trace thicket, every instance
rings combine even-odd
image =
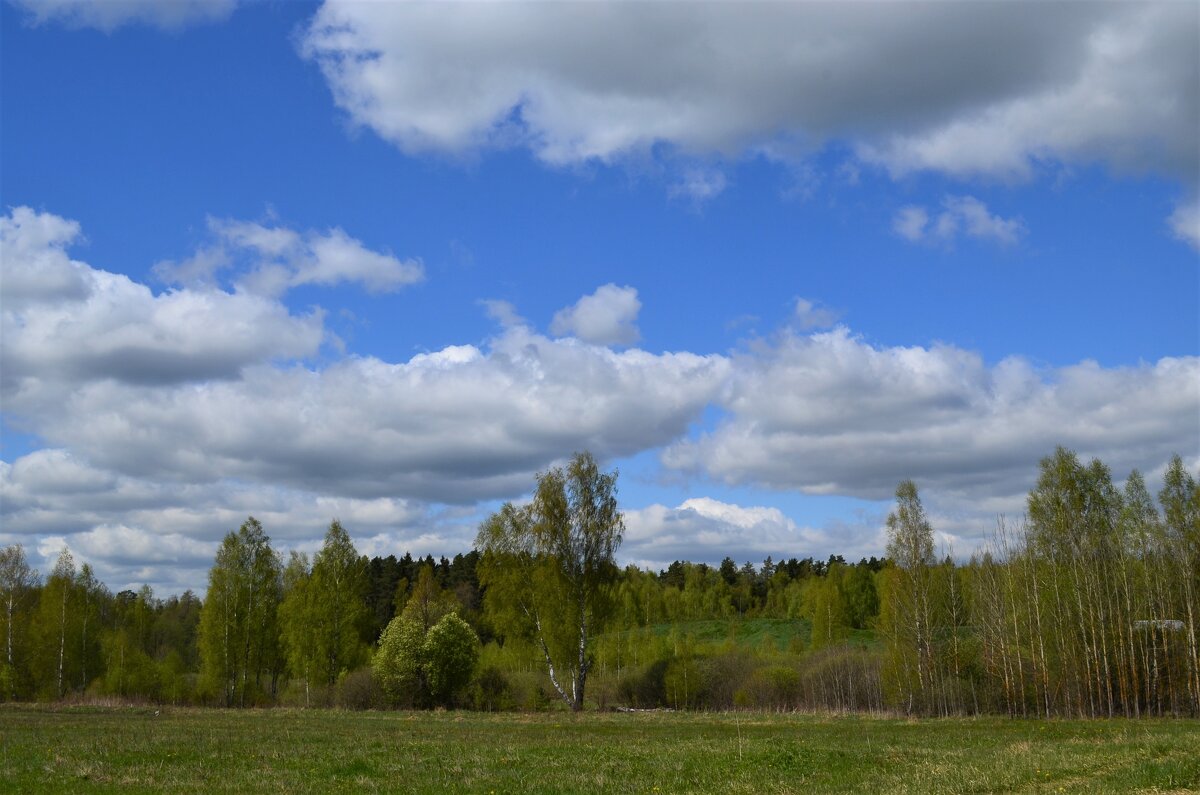
[[[589,704],[600,708],[890,710],[922,714],[996,713],[1051,716],[1200,715],[1200,488],[1179,457],[1170,460],[1156,501],[1136,471],[1119,488],[1105,465],[1060,449],[1043,461],[1023,519],[998,522],[987,548],[964,562],[938,550],[914,483],[901,483],[889,522],[887,559],[767,559],[760,564],[677,562],[657,573],[627,566],[604,585],[608,628],[588,641]],[[530,636],[511,632],[479,577],[479,551],[448,558],[362,557],[336,520],[313,559],[293,553],[286,562],[275,552],[262,526],[252,518],[225,538],[217,554],[204,601],[191,592],[161,600],[147,587],[113,594],[65,550],[44,580],[30,568],[19,544],[0,549],[0,700],[45,700],[107,696],[146,701],[241,706],[280,704],[354,707],[453,706],[483,709],[546,709],[559,702],[546,673],[544,655]]]

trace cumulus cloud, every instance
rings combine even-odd
[[[838,525],[825,529],[803,528],[776,508],[757,506],[744,507],[707,497],[690,498],[674,508],[656,504],[625,512],[626,531],[621,555],[651,568],[664,568],[676,559],[717,564],[727,555],[740,563],[748,560],[757,564],[767,556],[824,558],[831,554],[854,556],[860,550],[875,550],[879,526],[866,524],[854,527]]]
[[[795,326],[802,330],[829,328],[837,322],[839,316],[837,312],[801,297],[796,299],[793,313]]]
[[[459,503],[523,490],[537,470],[575,450],[590,449],[602,456],[629,455],[667,442],[684,432],[725,379],[725,357],[612,350],[596,342],[633,342],[638,303],[634,289],[605,285],[562,314],[555,324],[576,337],[553,340],[529,331],[509,305],[492,306],[512,323],[485,348],[454,345],[395,364],[369,357],[348,357],[319,370],[286,362],[316,351],[323,334],[320,315],[295,318],[278,302],[249,293],[197,287],[155,295],[142,284],[68,260],[62,251],[79,229],[53,216],[27,218],[22,212],[5,226],[4,274],[38,272],[29,262],[51,261],[44,273],[51,286],[64,283],[61,272],[76,275],[87,292],[68,301],[71,291],[43,289],[30,280],[25,301],[3,305],[5,413],[55,445],[78,454],[109,473],[176,483],[211,483],[229,477],[366,499],[397,496]],[[301,234],[252,224],[220,225],[221,237],[268,256],[296,249]]]
[[[176,30],[192,24],[222,20],[230,17],[238,0],[9,0],[24,10],[34,24],[57,22],[73,28],[95,28],[105,32],[110,32],[127,24],[144,24],[169,30]]]
[[[950,346],[876,348],[841,328],[809,336],[785,334],[774,345],[750,350],[733,358],[730,384],[720,404],[728,415],[710,433],[672,443],[661,456],[667,467],[701,473],[729,483],[746,483],[813,494],[840,494],[872,499],[887,499],[899,480],[912,477],[922,487],[967,501],[1023,494],[1030,486],[1036,461],[1060,444],[1103,459],[1121,477],[1135,466],[1147,471],[1161,466],[1172,453],[1193,454],[1200,440],[1200,357],[1179,357],[1131,367],[1104,368],[1091,361],[1047,371],[1014,356],[988,368],[977,354]]]
[[[230,293],[215,289],[179,290],[158,294],[122,275],[94,268],[69,258],[65,249],[79,238],[79,225],[51,214],[18,208],[0,221],[0,280],[4,290],[0,310],[0,355],[5,363],[0,388],[11,412],[34,400],[56,400],[49,390],[98,379],[154,384],[236,377],[249,364],[279,358],[303,357],[316,352],[324,335],[321,313],[293,316],[279,303],[245,293]]]
[[[294,317],[278,300],[208,284],[155,294],[145,285],[72,259],[66,251],[82,234],[77,223],[20,207],[0,221],[4,417],[41,439],[44,447],[0,465],[0,536],[55,555],[63,542],[99,561],[96,569],[112,583],[143,580],[169,587],[201,583],[213,543],[253,513],[282,544],[311,549],[332,517],[341,518],[372,551],[449,551],[470,545],[479,502],[527,494],[536,473],[580,449],[607,460],[658,450],[668,470],[734,484],[886,501],[900,478],[916,478],[947,538],[977,538],[982,517],[1020,510],[1038,459],[1060,443],[1107,461],[1119,477],[1135,466],[1153,473],[1175,451],[1200,464],[1200,357],[1179,357],[1108,369],[1093,362],[1042,370],[1017,357],[987,366],[977,354],[952,346],[886,347],[869,344],[842,327],[811,334],[836,322],[834,312],[809,299],[797,299],[787,330],[727,356],[609,348],[632,338],[640,305],[633,287],[603,286],[556,317],[556,338],[534,331],[508,303],[486,305],[503,327],[480,345],[452,345],[395,363],[371,356],[343,356],[318,364],[308,357],[323,339],[320,315]],[[697,497],[674,507],[632,508],[627,555],[644,562],[729,554],[867,554],[878,550],[878,518],[818,530],[800,527],[774,508],[735,506]],[[279,227],[242,223],[217,226],[220,245],[240,256],[289,263],[288,252],[314,249],[307,234]]]
[[[253,222],[209,218],[208,226],[215,242],[201,248],[191,257],[178,262],[166,260],[155,265],[155,274],[168,283],[205,286],[215,283],[219,272],[241,263],[244,269],[235,276],[235,283],[245,291],[275,297],[289,289],[305,285],[331,286],[341,283],[359,283],[371,293],[392,292],[424,280],[424,265],[417,259],[401,260],[390,254],[372,251],[340,228],[302,233],[282,226],[267,226]]]
[[[1200,65],[1200,47],[1196,35],[1200,11],[1192,4],[1149,3],[1062,7],[1069,19],[1053,19],[1049,24],[1065,36],[1059,54],[1018,49],[1008,52],[1010,73],[1025,71],[1016,62],[1028,56],[1050,59],[1026,70],[1030,81],[1011,86],[1015,90],[977,96],[978,104],[925,122],[912,131],[893,130],[861,145],[859,154],[899,174],[931,169],[959,176],[983,175],[1019,179],[1028,177],[1040,161],[1058,159],[1083,162],[1102,162],[1123,171],[1155,170],[1195,184],[1200,156],[1193,141],[1200,118],[1200,95],[1196,90],[1196,75]],[[1001,18],[990,21],[1007,27],[992,36],[995,43],[1015,32]],[[1021,8],[1008,5],[1006,14],[1019,15]],[[1059,44],[1047,38],[1040,45],[1051,49]]]
[[[34,303],[52,303],[86,298],[90,291],[89,268],[83,263],[71,260],[65,250],[81,238],[79,223],[47,213],[39,213],[27,207],[16,207],[0,219],[0,273],[3,277],[3,301],[6,308],[16,309]]]
[[[1180,203],[1168,219],[1169,226],[1175,237],[1187,243],[1195,249],[1200,250],[1200,198],[1196,198],[1189,201]]]
[[[641,305],[636,289],[628,286],[620,287],[610,283],[600,287],[592,294],[582,297],[571,307],[563,309],[555,314],[550,327],[551,333],[558,335],[572,335],[586,342],[603,345],[631,345],[641,337],[636,324]]]
[[[607,161],[666,150],[699,158],[759,153],[792,161],[833,140],[848,144],[860,159],[901,175],[925,169],[961,177],[1028,178],[1043,163],[1103,163],[1124,171],[1153,170],[1193,184],[1200,169],[1194,131],[1200,127],[1200,102],[1194,78],[1200,68],[1199,10],[1194,3],[1053,4],[1032,15],[1013,3],[845,4],[607,4],[603,5],[367,3],[327,0],[302,36],[302,53],[320,65],[339,108],[406,152],[465,152],[489,147],[526,146],[549,164]],[[705,192],[715,183],[683,179]]]
[[[912,242],[936,242],[947,245],[952,244],[959,235],[995,242],[1002,245],[1014,245],[1025,233],[1024,223],[1019,219],[1002,217],[992,213],[983,201],[971,196],[947,196],[943,201],[941,212],[934,217],[922,206],[911,205],[903,207],[894,215],[892,227],[896,234]]]
[[[183,484],[119,474],[93,465],[66,449],[35,450],[10,464],[0,461],[0,524],[6,529],[4,543],[20,543],[44,556],[41,566],[48,567],[64,544],[94,565],[101,579],[117,589],[147,583],[166,592],[202,589],[219,540],[252,514],[262,522],[277,548],[312,551],[318,544],[331,519],[341,519],[362,549],[380,549],[384,555],[409,548],[416,554],[468,548],[474,535],[474,525],[423,504],[390,497],[359,499],[225,479],[209,483]],[[441,540],[441,547],[430,548],[431,538]]]
[[[519,314],[516,308],[511,302],[495,299],[487,299],[479,301],[486,311],[487,316],[505,328],[527,325],[527,321]]]
[[[898,210],[893,220],[893,230],[902,237],[913,242],[918,242],[925,237],[929,220],[929,214],[925,207],[910,205]]]
[[[101,466],[139,476],[194,482],[228,476],[367,498],[396,495],[449,502],[464,502],[522,492],[539,468],[575,450],[589,449],[603,457],[628,455],[663,444],[683,433],[711,398],[725,376],[726,360],[683,353],[655,355],[636,350],[620,353],[570,340],[553,341],[523,329],[511,329],[492,341],[488,349],[457,345],[395,365],[370,357],[346,359],[322,370],[260,366],[247,369],[240,379],[174,389],[144,388],[109,380],[80,385],[62,406],[45,406],[32,395],[12,406],[48,439],[82,453]]]

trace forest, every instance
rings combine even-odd
[[[483,710],[612,709],[733,709],[865,711],[928,715],[996,714],[1055,717],[1200,716],[1200,487],[1179,456],[1170,459],[1155,499],[1136,470],[1118,486],[1106,465],[1061,448],[1042,461],[1022,519],[999,518],[985,548],[963,561],[938,549],[915,483],[901,482],[888,520],[885,558],[815,560],[788,549],[755,565],[726,558],[718,565],[677,561],[659,572],[615,565],[623,527],[616,500],[616,473],[603,473],[586,452],[540,476],[529,503],[505,506],[481,525],[475,548],[451,558],[359,555],[347,530],[335,519],[315,555],[277,553],[264,526],[251,517],[223,538],[210,571],[206,594],[156,595],[149,586],[113,593],[65,548],[45,578],[31,568],[20,544],[0,549],[0,700],[134,702],[231,707],[460,708]]]

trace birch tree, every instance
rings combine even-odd
[[[890,670],[893,691],[910,711],[923,709],[932,686],[932,641],[931,568],[934,562],[932,528],[926,517],[915,483],[906,479],[896,489],[896,508],[887,518],[887,554],[893,565],[886,571],[884,579],[884,597],[881,601],[881,627],[888,642]]]
[[[0,671],[0,698],[11,699],[17,697],[18,677],[18,662],[21,655],[20,644],[21,634],[16,625],[19,617],[18,609],[38,584],[38,575],[29,565],[22,546],[15,544],[0,549],[0,616],[3,620],[4,663]]]
[[[335,684],[339,676],[354,669],[366,661],[369,646],[362,639],[370,619],[366,604],[368,559],[359,555],[348,534],[335,519],[326,534],[324,544],[314,557],[311,578],[308,585],[312,593],[310,612],[319,676],[325,684]]]
[[[282,593],[281,570],[278,557],[260,523],[250,516],[237,532],[230,532],[222,542],[209,575],[209,586],[200,619],[200,646],[203,678],[218,692],[226,705],[243,705],[261,695],[273,695],[280,664],[277,612]]]
[[[509,633],[531,639],[542,654],[553,688],[574,712],[583,709],[586,682],[593,663],[593,642],[610,614],[613,602],[611,586],[617,575],[614,554],[621,541],[624,527],[616,498],[617,472],[601,473],[590,452],[575,455],[565,468],[555,468],[539,476],[533,502],[521,508],[508,503],[482,525],[475,545],[483,552],[479,570],[481,583],[487,587],[487,604],[498,626]]]

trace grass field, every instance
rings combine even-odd
[[[162,791],[208,792],[455,791],[486,793],[541,792],[888,792],[1009,792],[1194,791],[1200,788],[1200,721],[1024,721],[999,718],[914,720],[749,713],[709,714],[658,713],[514,714],[165,709],[157,716],[154,709],[4,707],[0,709],[0,789],[7,792]]]
[[[731,641],[736,644],[753,650],[762,649],[764,638],[769,638],[777,650],[787,650],[793,638],[798,638],[805,647],[811,644],[811,623],[806,619],[784,619],[754,618],[741,620],[732,619],[685,621],[652,625],[649,629],[657,636],[664,637],[673,633],[679,636],[690,638],[693,642],[715,646]],[[868,630],[851,629],[847,641],[858,644],[873,645],[878,643],[875,633]]]

